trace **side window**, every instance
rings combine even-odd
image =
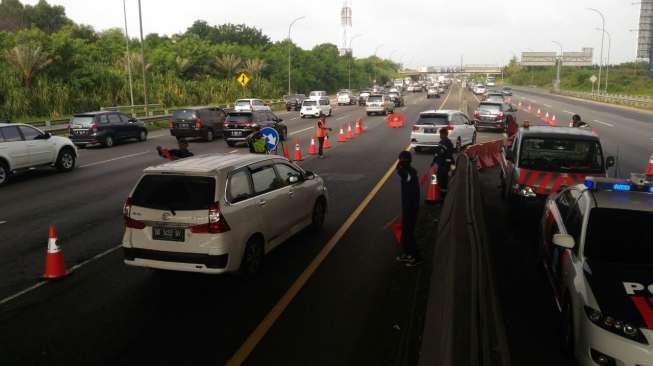
[[[122,122],[118,114],[112,113],[113,114],[109,114],[108,117],[109,123],[114,124],[122,124]]]
[[[107,124],[108,122],[107,116],[106,114],[103,114],[96,116],[95,121],[99,124]]]
[[[266,121],[266,117],[265,113],[264,113],[256,111],[252,113],[253,119],[256,122],[260,122],[258,123],[264,122]]]
[[[35,140],[36,138],[37,137],[41,135],[41,132],[32,127],[26,126],[19,126],[19,128],[22,133],[25,140]]]
[[[230,202],[235,203],[250,198],[252,195],[252,190],[250,180],[250,175],[248,170],[242,170],[232,173],[229,179],[228,188],[228,198]]]
[[[279,176],[281,180],[284,185],[290,185],[290,184],[289,180],[290,176],[296,175],[294,176],[300,175],[300,172],[294,168],[286,164],[276,164],[275,167]]]
[[[463,121],[461,115],[457,114],[454,114],[452,117],[452,124],[455,125],[462,125],[463,123]]]
[[[470,124],[470,121],[467,116],[463,115],[460,115],[462,123],[465,124]]]
[[[262,194],[274,190],[283,186],[282,182],[278,177],[272,165],[265,165],[260,167],[252,169],[251,174],[255,194]]]
[[[127,123],[128,123],[129,118],[125,115],[121,113],[119,113],[118,116],[120,118],[121,122],[126,124]]]
[[[569,215],[565,220],[565,225],[567,229],[568,234],[574,237],[576,244],[573,251],[576,253],[578,252],[579,245],[581,238],[583,219],[583,198],[581,197],[574,203],[570,210]]]
[[[11,126],[9,127],[5,127],[1,129],[0,130],[1,131],[4,138],[5,142],[9,142],[22,141],[22,137],[19,132],[18,128],[15,126]]]

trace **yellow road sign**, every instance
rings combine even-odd
[[[245,73],[242,73],[238,76],[237,81],[242,85],[240,86],[244,87],[249,83],[250,79]]]

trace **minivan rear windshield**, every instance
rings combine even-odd
[[[172,118],[175,119],[196,119],[196,112],[197,111],[185,109],[187,110],[180,110],[173,112],[173,114]]]
[[[444,114],[421,114],[417,122],[415,123],[418,125],[448,125],[448,115]]]
[[[176,211],[177,210],[199,210],[208,209],[211,204],[215,202],[215,179],[207,177],[203,177],[176,175],[146,175],[141,179],[132,196],[132,204],[136,206],[153,209]]]
[[[317,101],[313,100],[305,100],[303,103],[304,106],[313,106],[317,105]]]
[[[227,117],[227,121],[232,122],[243,122],[250,121],[254,118],[253,117],[251,113],[230,113]]]
[[[382,100],[382,96],[369,96],[368,98],[368,102],[381,102]]]
[[[75,126],[88,127],[92,124],[94,120],[94,116],[74,116],[70,123],[70,125]]]

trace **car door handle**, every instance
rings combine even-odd
[[[265,200],[260,200],[258,203],[259,207],[260,205],[261,207],[266,205],[267,203],[267,201]]]

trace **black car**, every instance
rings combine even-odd
[[[295,94],[297,95],[293,95],[286,97],[286,110],[288,111],[292,110],[299,111],[301,108],[303,102],[306,98],[307,97],[303,94]]]
[[[171,135],[177,138],[201,138],[212,142],[216,135],[222,135],[223,124],[226,118],[226,113],[223,109],[216,107],[191,107],[174,111],[171,118],[170,131]]]
[[[69,123],[69,137],[75,145],[82,147],[93,144],[101,144],[107,147],[112,147],[118,141],[130,139],[136,139],[144,142],[147,138],[148,132],[143,123],[136,119],[119,112],[109,111],[98,111],[78,114],[75,114]]]
[[[287,126],[282,123],[283,120],[270,111],[242,111],[238,112],[232,112],[228,113],[224,126],[223,135],[225,140],[231,148],[240,142],[246,142],[248,136],[253,132],[255,127],[263,128],[268,127],[275,128],[278,132],[282,141],[284,141],[288,135]]]

